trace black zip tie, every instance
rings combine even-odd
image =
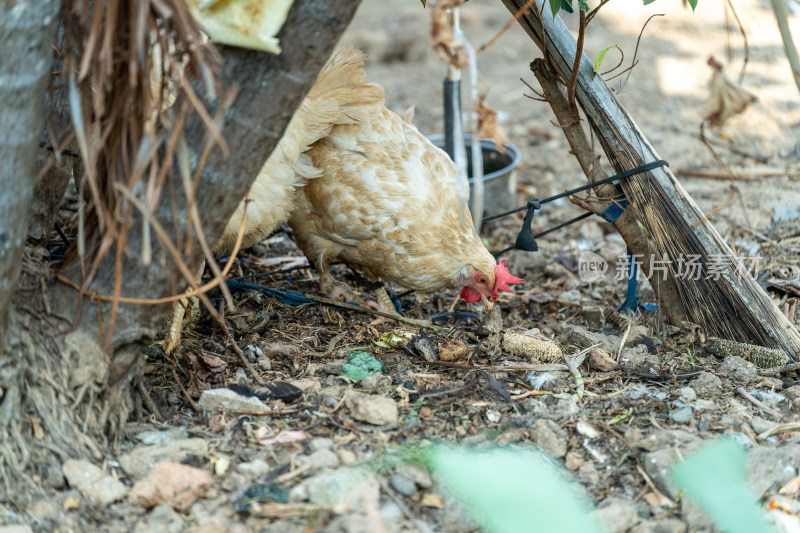
[[[540,200],[536,198],[531,199],[524,206],[484,218],[482,222],[486,222],[528,209],[521,229],[517,237],[515,244],[492,254],[496,258],[509,251],[516,249],[531,252],[538,251],[537,239],[552,232],[592,216],[594,213],[588,212],[534,235],[532,229],[532,221],[535,211],[540,209],[543,204],[608,183],[619,180],[663,166],[670,166],[666,160],[658,160],[598,181]]]
[[[662,166],[669,166],[668,162],[664,160],[657,160],[635,168],[595,182],[587,184],[583,186],[560,193],[542,200],[535,199],[540,204],[545,204],[567,196],[618,180],[622,180],[637,174],[646,172]],[[526,205],[483,218],[482,222],[485,222],[506,216],[528,209],[528,203]]]

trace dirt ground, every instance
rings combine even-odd
[[[66,465],[37,480],[45,495],[27,509],[0,508],[0,532],[45,531],[227,532],[374,531],[463,532],[482,527],[422,464],[407,459],[419,445],[433,442],[543,451],[580,484],[595,508],[592,515],[610,532],[716,531],[710,522],[667,477],[668,468],[709,441],[728,435],[748,449],[748,484],[784,531],[800,531],[800,497],[784,486],[800,473],[800,433],[784,424],[800,422],[800,389],[793,374],[778,374],[737,356],[717,357],[701,331],[663,325],[656,312],[629,319],[615,312],[624,297],[624,283],[611,277],[589,284],[576,274],[580,252],[593,250],[615,265],[625,245],[608,224],[589,219],[541,239],[539,253],[511,252],[507,257],[512,272],[526,281],[514,294],[504,296],[488,319],[461,301],[454,315],[438,317],[436,332],[391,322],[371,325],[375,317],[324,305],[293,306],[256,291],[235,292],[238,311],[226,314],[251,365],[272,390],[257,385],[206,314],[185,330],[183,346],[170,358],[153,345],[147,354],[147,384],[161,417],[131,421],[118,451],[95,471],[83,463]],[[710,54],[728,65],[726,72],[735,81],[745,57],[741,35],[727,26],[724,3],[701,0],[695,13],[675,0],[660,0],[648,6],[612,1],[589,26],[586,50],[590,57],[611,44],[624,50],[624,68],[630,64],[641,27],[651,14],[666,14],[651,21],[640,42],[635,70],[609,82],[637,124],[727,241],[740,253],[760,256],[759,280],[796,324],[800,284],[800,97],[791,77],[769,2],[758,0],[735,2],[747,35],[749,58],[743,84],[759,101],[719,130],[705,132],[722,159],[738,173],[732,183],[698,135],[711,70],[705,63]],[[525,33],[515,25],[479,56],[480,87],[522,156],[517,172],[517,204],[583,184],[585,180],[546,104],[528,99],[521,78],[535,83],[527,65],[538,54]],[[442,64],[429,52],[428,13],[417,1],[364,0],[341,45],[357,44],[369,54],[368,78],[385,86],[388,107],[400,113],[415,105],[414,123],[427,135],[442,132]],[[262,274],[247,282],[310,294],[318,290],[317,277],[284,231],[241,255],[237,275]],[[462,11],[462,26],[474,46],[484,43],[506,23],[510,13],[497,1],[473,0]],[[444,291],[418,302],[411,296],[401,297],[404,316],[419,320],[446,313],[458,294]],[[484,232],[491,251],[512,244],[522,218],[511,217]],[[537,215],[534,227],[541,229],[581,213],[567,202],[556,202]],[[345,362],[361,351],[380,362],[380,370],[358,382]],[[559,354],[582,356],[580,388]],[[342,266],[336,277],[366,292],[364,281]],[[524,341],[549,350],[513,347],[521,333]],[[603,64],[613,66],[620,56],[612,49]],[[800,36],[800,16],[793,16],[794,36]],[[653,300],[646,286],[639,291],[642,301]]]

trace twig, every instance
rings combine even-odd
[[[184,395],[188,402],[194,410],[196,412],[200,413],[201,411],[196,403],[190,396],[182,384],[178,377],[177,372],[174,365],[171,368],[173,377],[176,383],[181,391]]]
[[[421,328],[430,329],[439,332],[448,332],[449,328],[434,325],[428,322],[385,313],[371,308],[350,303],[339,301],[324,297],[309,294],[305,296],[315,301],[328,305],[362,312],[395,320],[403,323]]]
[[[274,416],[294,413],[304,409],[301,407],[283,409],[263,410],[237,409],[229,409],[222,407],[218,407],[218,411],[220,412],[243,415],[260,416]]]
[[[476,50],[475,54],[478,55],[490,46],[517,21],[537,0],[528,0],[512,17],[490,40],[483,44]]]
[[[773,435],[794,431],[800,430],[800,422],[792,422],[790,423],[780,424],[771,428],[768,430],[757,435],[757,439],[765,439]]]
[[[637,470],[643,478],[648,487],[657,495],[664,501],[669,502],[669,507],[673,507],[677,504],[665,495],[656,487],[654,483],[650,477],[642,468],[638,463],[636,466]]]
[[[583,10],[579,10],[579,30],[577,40],[577,46],[571,74],[567,89],[568,100],[571,113],[574,120],[578,120],[578,111],[575,94],[580,66],[583,54],[583,49],[586,27],[586,12]]]
[[[628,70],[628,74],[623,85],[626,85],[632,72],[633,67],[637,64],[636,60],[641,39],[645,29],[651,20],[656,17],[661,17],[666,16],[663,14],[655,14],[650,16],[641,28],[640,33],[637,39],[634,55],[632,59],[632,63]]]
[[[575,395],[577,400],[581,400],[583,398],[585,389],[584,381],[582,375],[579,370],[579,367],[586,355],[593,349],[601,345],[601,343],[597,343],[583,350],[570,359],[566,356],[568,355],[561,353],[567,365],[569,371],[575,381],[576,387],[576,391]]]
[[[749,46],[747,36],[739,17],[731,0],[727,0],[727,3],[732,12],[738,26],[740,32],[743,38],[744,50],[744,55],[743,64],[738,79],[738,84],[741,84],[744,76],[749,59]]]
[[[504,371],[530,371],[532,370],[545,372],[568,371],[569,369],[567,365],[556,364],[526,365],[507,366],[497,365],[470,365],[462,363],[449,362],[445,361],[432,361],[420,360],[419,363],[429,366],[433,366],[438,365],[471,370]]]
[[[620,346],[615,359],[618,363],[622,352],[631,330],[633,322],[633,320],[628,320],[627,328],[620,342]]]
[[[745,390],[744,387],[739,387],[735,390],[740,394],[746,399],[765,412],[777,418],[781,418],[781,413],[769,407],[754,397]]]

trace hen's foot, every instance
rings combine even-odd
[[[337,281],[329,274],[323,274],[320,278],[320,288],[321,292],[331,299],[341,301],[346,301],[358,303],[362,303],[362,299],[355,294],[350,286],[345,283]]]
[[[391,299],[385,289],[382,286],[376,293],[377,305],[372,306],[378,311],[397,317],[402,317],[397,311]],[[386,317],[379,317],[370,324],[375,325],[394,320],[392,318]]]
[[[172,315],[169,320],[168,327],[164,338],[161,342],[163,352],[168,355],[174,351],[180,343],[181,339],[181,331],[187,311],[191,320],[192,309],[198,307],[197,297],[191,297],[189,298],[183,298],[174,304]]]

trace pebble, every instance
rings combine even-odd
[[[162,461],[183,462],[190,456],[207,457],[209,453],[207,440],[199,438],[190,438],[188,439],[180,439],[156,446],[138,446],[131,452],[119,457],[120,466],[126,474],[135,480],[145,477],[153,466],[158,462]]]
[[[329,438],[325,437],[319,437],[312,439],[309,443],[310,449],[315,450],[332,449],[334,445],[333,440]]]
[[[264,411],[268,411],[269,407],[257,397],[245,396],[239,394],[227,388],[204,390],[197,403],[198,407],[206,411],[217,411],[220,407],[226,409]]]
[[[785,398],[792,402],[796,400],[800,399],[800,385],[794,385],[785,389],[781,393]]]
[[[339,456],[334,451],[329,448],[324,448],[315,451],[309,455],[304,455],[298,456],[296,461],[298,466],[306,466],[313,470],[338,466],[340,462]]]
[[[403,514],[402,510],[396,502],[389,500],[382,504],[379,509],[381,516],[385,521],[389,522],[393,522],[402,519]]]
[[[800,444],[787,444],[779,447],[761,446],[755,446],[748,453],[747,477],[749,486],[757,498],[761,498],[769,489],[777,489],[798,474],[798,467],[800,463]]]
[[[415,483],[408,478],[400,474],[393,474],[390,479],[390,484],[392,488],[402,495],[408,497],[413,496],[417,491]]]
[[[608,533],[624,533],[634,526],[641,520],[636,511],[636,506],[632,501],[621,498],[611,497],[601,502],[595,510],[590,513],[593,518],[598,522],[603,525]]]
[[[83,493],[89,501],[99,505],[107,505],[122,498],[128,490],[121,482],[87,460],[68,460],[63,464],[62,471],[70,486],[77,489]]]
[[[432,478],[426,468],[420,465],[413,463],[402,463],[395,468],[395,473],[403,476],[413,481],[415,485],[421,488],[426,489],[430,488],[433,484]]]
[[[375,391],[391,386],[392,381],[391,377],[385,375],[380,373],[375,373],[366,377],[359,382],[359,384],[363,389]]]
[[[373,473],[364,468],[342,467],[335,471],[315,476],[308,480],[305,484],[308,494],[309,503],[326,506],[339,505],[348,505],[352,511],[363,511],[366,505],[372,505],[379,500],[379,485]]]
[[[488,422],[491,423],[497,423],[500,421],[501,417],[499,412],[492,410],[487,410],[486,413],[486,417]]]
[[[692,388],[687,386],[680,388],[677,392],[677,396],[684,402],[689,403],[693,402],[697,399],[697,395],[696,391]]]
[[[686,423],[694,419],[693,414],[692,408],[687,406],[679,409],[674,410],[669,413],[669,417],[676,423]]]
[[[146,477],[136,482],[131,489],[128,495],[129,502],[148,508],[163,504],[168,505],[180,511],[188,509],[195,500],[200,497],[211,484],[212,480],[211,476],[207,471],[178,463],[164,461],[155,464]]]
[[[383,396],[364,394],[365,393],[347,392],[345,403],[350,411],[351,416],[355,419],[375,425],[379,425],[396,424],[398,420],[398,408],[396,402],[390,398]]]
[[[0,533],[34,533],[31,527],[27,525],[21,525],[12,525],[0,526]]]
[[[724,359],[718,370],[725,374],[738,385],[750,385],[758,380],[757,368],[755,364],[738,356],[729,356]]]
[[[682,521],[676,518],[668,518],[666,519],[657,521],[655,520],[648,520],[641,523],[631,529],[629,533],[683,533],[686,529]]]
[[[338,452],[339,458],[342,464],[347,465],[356,462],[357,458],[354,452],[350,450],[342,448]]]
[[[237,470],[242,473],[254,477],[262,476],[270,472],[271,468],[267,462],[260,458],[258,458],[248,462],[243,462],[236,465]]]
[[[698,396],[720,396],[723,392],[723,387],[721,379],[714,374],[707,372],[703,372],[691,381],[689,386],[695,391]]]
[[[599,343],[601,348],[613,353],[617,353],[621,341],[620,337],[612,335],[607,336],[600,333],[592,332],[581,326],[569,325],[563,329],[560,338],[563,346],[575,345],[582,350]]]
[[[141,432],[135,435],[135,439],[142,444],[151,446],[154,445],[159,445],[172,440],[188,438],[188,432],[186,427],[182,426],[163,431],[154,430]]]
[[[642,436],[641,431],[632,431],[625,434],[632,446],[638,447],[647,451],[653,451],[672,446],[685,446],[690,443],[698,441],[697,436],[684,430],[676,429],[669,429],[654,431],[646,436]]]
[[[548,454],[556,458],[562,457],[567,453],[568,436],[565,430],[551,420],[541,419],[535,421],[531,427],[530,434],[530,439]]]
[[[523,406],[537,419],[545,419],[558,420],[576,415],[581,411],[573,394],[561,393],[538,398],[533,397],[523,400]]]
[[[582,458],[581,454],[575,451],[570,451],[566,454],[565,461],[565,465],[569,470],[574,471],[578,469],[584,463],[584,459]]]
[[[150,533],[156,531],[166,533],[180,533],[183,529],[184,523],[179,514],[168,505],[157,505],[152,511],[140,518],[133,529],[133,533]]]
[[[593,462],[585,462],[579,467],[577,472],[579,480],[585,485],[592,486],[599,482],[599,474]]]

